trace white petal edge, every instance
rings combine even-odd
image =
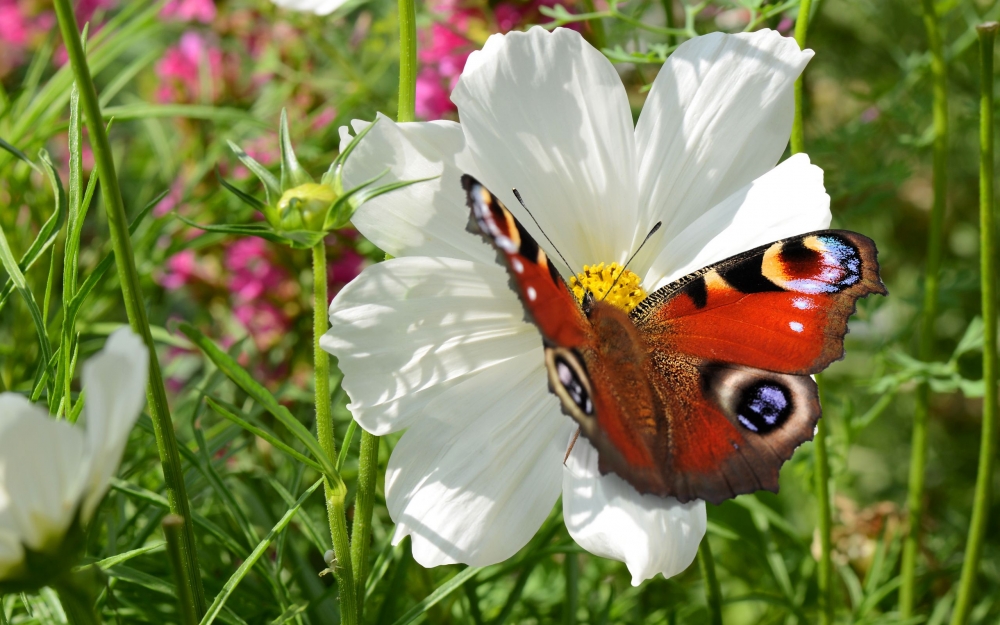
[[[670,56],[655,79],[635,129],[638,170],[640,218],[647,228],[660,219],[664,223],[658,241],[671,241],[704,212],[775,166],[789,139],[794,109],[793,84],[814,53],[810,50],[801,51],[795,41],[770,30],[732,35],[717,33],[697,37],[680,45]],[[635,264],[642,272],[649,261],[637,257]],[[653,250],[658,246],[656,240],[651,240]]]
[[[793,156],[703,214],[673,239],[664,245],[643,280],[650,292],[689,273],[753,248],[784,238],[830,227],[830,198],[824,187],[822,169],[811,164],[807,154],[801,153]]]
[[[14,394],[6,393],[0,396],[0,412],[3,416],[2,435],[0,439],[0,478],[6,501],[2,513],[4,526],[25,545],[37,552],[57,547],[77,513],[88,469],[89,460],[86,453],[83,431],[69,424],[53,420],[45,410]]]
[[[403,435],[393,452],[386,473],[386,497],[389,514],[396,524],[393,544],[410,535],[414,559],[425,567],[456,563],[485,566],[510,558],[531,539],[552,509],[561,489],[561,466],[567,438],[576,425],[561,413],[558,401],[548,390],[541,345],[532,351],[481,372],[436,398],[427,406],[426,415]]]
[[[363,204],[353,216],[352,223],[361,233],[383,250],[394,256],[437,256],[495,262],[495,253],[481,238],[466,231],[469,215],[461,179],[463,173],[477,174],[470,158],[466,152],[464,135],[459,124],[449,121],[397,123],[379,114],[372,128],[347,159],[343,173],[345,189],[350,189],[379,175],[388,168],[388,173],[374,184],[378,186],[394,182],[436,178],[408,186],[377,197]],[[341,127],[341,146],[351,136],[345,127]],[[362,130],[369,124],[355,119],[354,132]]]
[[[469,148],[482,175],[478,178],[511,209],[538,241],[544,241],[531,219],[521,209],[510,190],[516,186],[542,228],[572,266],[574,274],[585,263],[624,261],[636,238],[637,222],[635,151],[632,118],[625,89],[611,62],[574,31],[560,28],[550,32],[538,26],[526,31],[491,36],[481,51],[473,52],[451,97],[457,107]]]
[[[86,497],[81,513],[83,522],[88,522],[107,489],[110,479],[117,470],[130,433],[145,404],[149,364],[149,352],[142,339],[126,326],[110,334],[103,349],[84,364],[81,379],[83,388],[86,392],[85,408],[88,451],[91,458]]]
[[[378,436],[406,427],[427,408],[428,403],[472,374],[538,348],[542,341],[537,329],[524,321],[524,309],[510,287],[506,270],[492,261],[487,264],[447,258],[403,257],[370,266],[336,295],[329,309],[331,328],[321,339],[321,348],[336,356],[344,376],[343,387],[351,399],[349,408],[361,427]]]
[[[681,505],[676,499],[641,494],[615,474],[601,475],[598,470],[598,454],[590,442],[581,436],[576,442],[563,470],[563,510],[565,522],[571,536],[583,548],[596,555],[624,562],[632,576],[632,585],[636,586],[659,573],[668,578],[683,572],[693,561],[708,524],[704,501],[696,500]]]

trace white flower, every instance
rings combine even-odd
[[[394,542],[411,535],[414,557],[425,566],[459,562],[486,566],[512,556],[532,537],[562,492],[565,523],[576,541],[592,553],[625,561],[636,584],[659,573],[670,577],[690,565],[706,527],[705,503],[642,496],[616,475],[599,476],[594,448],[581,437],[564,465],[568,442],[577,428],[548,390],[540,335],[525,315],[492,248],[464,230],[469,213],[459,180],[462,172],[475,176],[502,199],[547,251],[566,279],[587,264],[625,261],[657,220],[664,224],[631,266],[647,292],[710,263],[780,238],[829,226],[830,214],[821,171],[800,154],[775,167],[787,144],[793,115],[793,83],[813,54],[771,30],[737,35],[710,34],[682,44],[657,75],[635,128],[625,90],[613,65],[572,30],[534,30],[494,36],[470,58],[452,97],[462,121],[395,124],[382,117],[346,163],[345,182],[361,182],[390,167],[386,181],[441,177],[380,197],[360,207],[353,220],[359,231],[396,259],[369,267],[337,295],[330,308],[331,328],[321,345],[338,357],[353,414],[363,429],[381,435],[407,428],[390,458],[386,479],[387,505],[397,525]],[[511,187],[517,187],[540,224],[571,266],[564,266],[513,197]]]
[[[128,436],[144,405],[148,366],[148,351],[141,339],[125,327],[110,336],[103,350],[83,365],[82,386],[86,393],[85,410],[86,429],[50,417],[47,411],[15,393],[0,393],[0,580],[18,569],[24,557],[24,548],[37,552],[47,552],[59,547],[67,531],[77,517],[84,525],[90,520],[120,462]]]
[[[347,0],[271,0],[276,5],[285,8],[300,11],[311,12],[320,15],[328,15],[344,4]]]

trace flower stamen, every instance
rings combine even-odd
[[[631,271],[623,268],[615,261],[606,266],[603,262],[596,265],[584,265],[583,272],[569,278],[569,285],[575,297],[581,302],[587,290],[591,291],[597,299],[617,307],[627,313],[633,309],[648,295],[641,286],[639,277]]]

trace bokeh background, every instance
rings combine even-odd
[[[258,239],[208,233],[186,226],[176,215],[201,223],[249,223],[260,217],[220,185],[220,176],[259,198],[263,190],[226,144],[232,140],[267,167],[278,168],[278,117],[285,107],[298,157],[315,176],[325,171],[339,148],[338,127],[352,119],[395,114],[399,56],[395,1],[352,0],[329,18],[287,11],[262,0],[83,0],[76,3],[79,21],[90,23],[89,54],[106,114],[129,216],[156,202],[132,238],[167,382],[194,508],[202,520],[200,558],[211,597],[289,505],[289,497],[314,478],[266,444],[207,410],[199,399],[208,391],[254,413],[262,412],[206,362],[174,327],[187,320],[227,348],[307,424],[312,421],[311,280],[308,254]],[[932,196],[930,59],[919,3],[905,0],[815,0],[808,45],[817,53],[806,73],[806,152],[825,172],[836,227],[859,231],[875,239],[889,297],[864,300],[850,325],[846,358],[825,373],[824,417],[828,420],[834,491],[834,554],[838,619],[842,622],[898,623],[895,611],[916,377],[931,376],[933,393],[926,514],[918,584],[919,611],[933,623],[945,617],[958,579],[972,504],[982,410],[978,253],[978,57],[975,24],[1000,16],[1000,5],[988,0],[938,1],[949,73],[950,138],[944,260],[933,372],[914,361]],[[423,615],[429,623],[703,623],[708,615],[698,566],[672,579],[657,578],[633,589],[624,565],[583,554],[565,533],[557,507],[536,540],[509,562],[489,569]],[[808,623],[817,620],[815,512],[812,444],[805,444],[784,468],[780,496],[764,493],[709,507],[709,533],[723,593],[726,623]],[[458,119],[448,97],[468,56],[492,34],[559,19],[580,31],[616,63],[637,118],[649,85],[676,39],[614,19],[576,23],[571,15],[607,8],[603,0],[432,0],[418,4],[418,119]],[[0,0],[0,137],[33,158],[45,148],[66,180],[69,73],[51,5],[44,0]],[[337,623],[332,576],[321,577],[325,514],[318,496],[235,592],[221,621],[236,623]],[[163,484],[149,419],[144,416],[128,448],[120,477],[89,534],[88,555],[103,559],[156,541],[164,514]],[[685,25],[697,33],[770,27],[791,35],[798,2],[630,0],[618,10],[650,26]],[[365,620],[391,625],[461,567],[422,568],[411,559],[408,544],[389,547],[392,525],[381,498],[375,512],[375,574]],[[176,620],[170,569],[161,550],[111,568],[101,606],[110,623],[162,623]],[[0,222],[17,257],[29,246],[55,204],[48,181],[9,153],[0,150]],[[0,390],[29,390],[38,366],[37,340],[26,306],[14,296],[0,308]],[[81,310],[81,363],[125,317],[116,276],[110,271]],[[348,229],[328,238],[330,296],[383,253]],[[993,506],[973,623],[996,623],[1000,617],[1000,510]],[[4,617],[15,623],[63,623],[54,594],[3,597]],[[111,249],[99,191],[86,220],[80,270],[86,276]],[[47,254],[26,276],[56,329],[61,312],[59,278]],[[579,563],[578,610],[567,614],[567,558]],[[350,421],[343,392],[334,395],[339,442]],[[357,471],[354,450],[343,473],[350,485]],[[395,439],[389,436],[380,447],[383,468]],[[85,175],[94,167],[88,147],[84,150]]]

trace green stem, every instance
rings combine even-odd
[[[587,24],[590,28],[593,45],[599,50],[605,47],[606,39],[606,34],[602,17],[598,17],[587,21]],[[583,0],[582,5],[585,13],[595,13],[595,8],[593,0]],[[664,0],[664,2],[669,2],[672,0]]]
[[[194,609],[194,599],[190,594],[191,583],[185,577],[187,571],[183,565],[182,553],[183,533],[185,519],[176,515],[168,514],[161,523],[166,541],[168,556],[175,575],[178,598],[178,610],[180,614],[180,620],[183,625],[198,625],[199,619]]]
[[[52,587],[57,593],[70,625],[99,625],[103,622],[96,607],[96,598],[100,588],[98,581],[102,574],[96,567],[92,566],[78,571],[72,571],[68,572],[53,583]]]
[[[577,612],[579,600],[579,558],[578,554],[572,553],[566,553],[564,563],[564,576],[566,585],[564,610],[563,615],[563,625],[576,625],[577,621]]]
[[[833,577],[831,554],[831,522],[830,472],[826,441],[829,415],[826,415],[818,421],[814,440],[815,470],[814,476],[817,505],[818,526],[821,550],[818,574],[820,621],[821,625],[830,625],[833,621],[832,581]],[[822,385],[820,376],[817,376],[822,398]]]
[[[134,331],[142,337],[149,350],[150,365],[147,391],[148,409],[153,425],[171,513],[191,519],[189,503],[183,478],[183,471],[168,406],[166,394],[145,309],[128,229],[128,223],[110,146],[104,125],[97,94],[82,45],[74,13],[69,0],[55,0],[54,4],[60,28],[79,90],[102,190],[122,293],[129,322]],[[198,614],[203,615],[207,607],[200,574],[192,525],[188,524],[185,528],[182,550],[183,565],[187,570],[186,578],[192,582],[191,595],[195,601]]]
[[[991,489],[996,445],[996,426],[998,408],[997,297],[997,249],[994,207],[994,133],[993,90],[994,44],[1000,25],[996,21],[978,25],[981,57],[980,182],[980,209],[982,314],[984,322],[983,371],[985,390],[983,408],[981,444],[973,512],[957,598],[951,621],[951,625],[965,625],[973,605],[976,578],[979,570],[992,495]]]
[[[376,480],[378,472],[379,438],[362,430],[359,459],[359,474],[351,538],[351,560],[354,566],[354,576],[357,588],[359,621],[363,621],[365,589],[369,571],[371,524],[375,500]]]
[[[947,71],[934,0],[921,0],[923,18],[930,48],[933,91],[933,204],[930,217],[927,260],[925,269],[924,290],[918,352],[919,360],[930,361],[933,355],[934,335],[934,322],[936,317],[943,236],[943,221],[946,203],[948,132]],[[920,538],[928,442],[928,428],[930,389],[924,382],[917,389],[912,436],[908,494],[907,498],[908,528],[903,548],[899,610],[902,619],[910,618],[913,613],[915,597],[915,572]]]
[[[794,91],[795,111],[790,141],[791,154],[796,154],[804,151],[804,70],[794,84]],[[800,5],[795,27],[795,39],[801,49],[805,49],[809,18],[812,0],[802,0]]]
[[[707,535],[702,538],[698,553],[698,560],[705,586],[706,600],[708,608],[710,625],[723,625],[721,606],[722,602],[721,592],[716,574],[714,560]]]
[[[327,275],[325,242],[321,241],[312,248],[313,264],[314,327],[313,336],[315,401],[318,439],[323,451],[332,463],[336,463],[337,457],[331,402],[329,357],[319,344],[327,329]],[[328,519],[336,562],[331,568],[338,584],[341,616],[341,621],[346,625],[356,625],[359,621],[357,599],[344,506],[346,491],[342,486],[332,485],[327,479],[325,486]]]
[[[674,0],[662,0],[662,5],[665,12],[666,24],[667,28],[672,29],[676,29],[674,10]],[[677,45],[677,37],[673,34],[669,34],[667,37],[667,44],[671,47]]]
[[[397,118],[397,122],[409,122],[415,120],[415,97],[417,64],[416,43],[416,31],[415,0],[398,0],[399,23],[400,33],[400,63],[399,86]]]

